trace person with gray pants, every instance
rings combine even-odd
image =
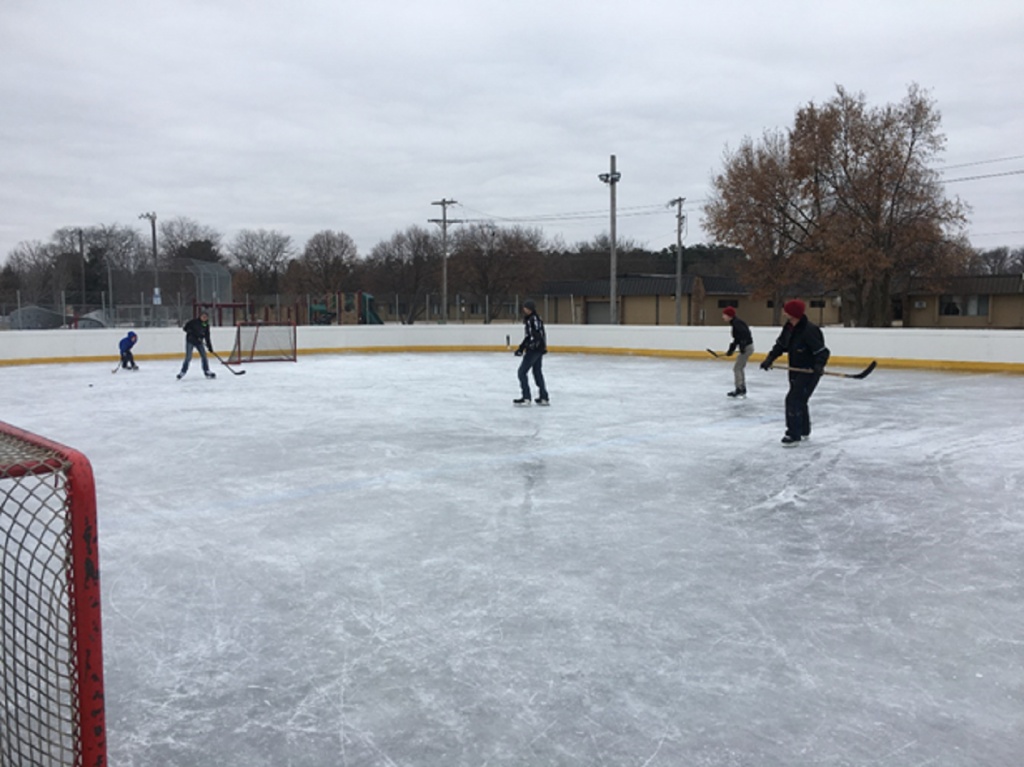
[[[731,356],[738,348],[739,354],[733,367],[735,389],[726,395],[735,398],[745,398],[747,392],[745,382],[745,367],[754,350],[752,335],[748,325],[736,316],[736,309],[730,306],[723,309],[723,319],[731,325],[732,340],[725,356]]]

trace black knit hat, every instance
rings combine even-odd
[[[536,312],[536,303],[532,300],[527,300],[523,302],[523,307],[528,309],[532,312]]]

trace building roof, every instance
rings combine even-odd
[[[927,283],[922,280],[912,280],[908,291],[908,295],[933,295],[937,294],[976,295],[1011,294],[1024,293],[1024,274],[1010,274],[1008,275],[969,275],[950,278],[937,283],[941,287],[936,290],[936,283]]]
[[[673,296],[677,287],[675,275],[639,275],[621,275],[617,281],[617,292],[619,296]],[[550,281],[543,284],[540,294],[559,296],[609,296],[609,279],[598,280],[570,280]],[[714,276],[700,277],[690,274],[682,274],[682,294],[687,295],[693,293],[695,281],[699,278],[703,283],[705,293],[711,295],[744,295],[749,291],[733,278]]]

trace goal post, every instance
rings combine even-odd
[[[106,742],[99,567],[95,485],[91,464],[82,453],[0,421],[0,583],[0,748],[0,764],[52,767],[103,767],[106,763]]]
[[[227,364],[239,364],[249,362],[272,361],[297,361],[297,332],[295,323],[256,323],[245,322],[236,324],[236,334],[233,348],[227,360]]]

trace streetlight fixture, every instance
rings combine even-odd
[[[147,219],[151,222],[152,244],[152,251],[154,263],[154,278],[153,305],[157,306],[161,304],[161,299],[159,283],[158,257],[157,248],[157,229],[156,231],[157,215],[154,211],[139,214],[138,219]]]
[[[610,191],[610,321],[613,325],[618,324],[617,299],[617,265],[616,242],[616,186],[622,175],[616,171],[616,155],[610,155],[610,172],[597,175],[601,181],[609,185]]]

